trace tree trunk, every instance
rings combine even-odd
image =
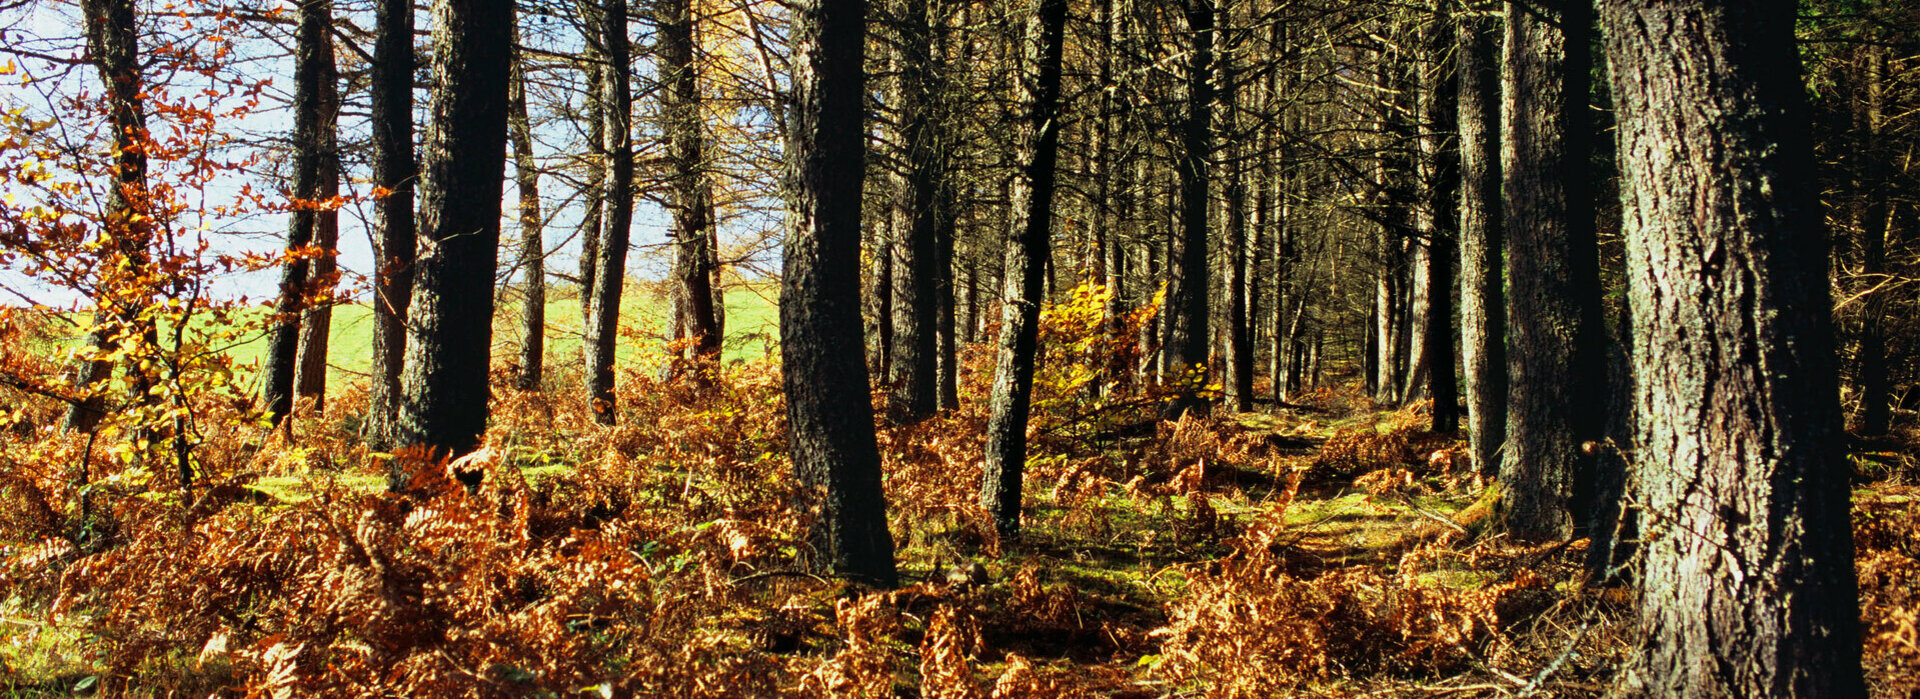
[[[457,455],[479,447],[488,416],[491,327],[505,160],[508,84],[514,10],[511,0],[436,0],[433,6],[434,71],[430,114],[422,166],[421,247],[407,326],[408,337],[403,374],[404,395],[398,417],[400,444],[427,444]]]
[[[317,413],[324,409],[328,373],[330,332],[333,306],[331,299],[338,280],[337,259],[339,212],[331,203],[340,193],[341,162],[337,133],[337,124],[340,107],[335,62],[331,37],[326,35],[321,52],[322,67],[320,104],[322,141],[317,169],[318,189],[315,199],[330,204],[315,212],[314,246],[323,251],[313,261],[311,272],[315,295],[328,298],[327,302],[310,308],[303,314],[297,375],[294,380],[298,397],[313,399],[313,410]],[[332,21],[330,7],[326,20],[330,28]]]
[[[1887,281],[1887,257],[1886,250],[1890,195],[1882,139],[1886,118],[1885,112],[1887,69],[1886,49],[1882,47],[1867,48],[1866,84],[1861,155],[1865,159],[1859,196],[1864,198],[1862,229],[1862,271],[1866,288],[1857,356],[1856,389],[1861,405],[1860,433],[1875,436],[1887,434],[1891,421],[1891,389],[1886,352],[1886,317],[1890,304],[1888,289],[1878,288]]]
[[[1002,307],[1002,330],[999,338],[987,433],[981,503],[992,515],[1002,536],[1016,536],[1019,532],[1022,489],[1027,449],[1026,436],[1038,342],[1038,324],[1045,262],[1050,256],[1051,219],[1060,134],[1059,108],[1067,0],[1041,0],[1027,28],[1018,103],[1028,106],[1016,157],[1022,165],[1013,181],[1012,224],[1007,244],[1005,286]]]
[[[1432,399],[1431,430],[1446,435],[1458,431],[1458,391],[1456,382],[1452,292],[1457,234],[1460,142],[1457,138],[1457,76],[1453,45],[1454,18],[1449,0],[1434,0],[1431,19],[1423,31],[1422,81],[1419,99],[1422,198],[1418,220],[1428,251],[1426,332],[1423,337],[1429,385],[1427,392]]]
[[[1486,476],[1498,475],[1500,449],[1505,439],[1507,383],[1504,284],[1502,273],[1503,243],[1500,192],[1500,70],[1497,55],[1499,18],[1490,14],[1462,16],[1457,27],[1459,143],[1461,170],[1459,210],[1461,329],[1469,424],[1471,464]]]
[[[1582,454],[1582,443],[1603,440],[1606,399],[1604,336],[1600,327],[1598,265],[1589,177],[1588,88],[1591,9],[1584,0],[1556,0],[1550,3],[1508,3],[1502,122],[1506,249],[1504,270],[1508,286],[1509,373],[1507,434],[1500,481],[1506,486],[1500,514],[1507,532],[1523,541],[1569,538],[1587,520],[1593,461]]]
[[[863,0],[797,0],[792,6],[792,95],[787,146],[786,190],[788,206],[780,309],[783,365],[791,456],[801,488],[800,508],[810,520],[801,565],[817,572],[837,573],[867,584],[892,588],[898,581],[881,480],[881,468],[861,347],[859,264],[865,145],[863,50],[866,6]]]
[[[1210,202],[1213,136],[1215,0],[1185,0],[1184,12],[1192,40],[1186,73],[1186,103],[1177,168],[1180,203],[1179,231],[1182,242],[1175,290],[1168,308],[1172,324],[1166,351],[1170,369],[1179,372],[1200,371],[1201,376],[1181,376],[1182,382],[1198,382],[1187,386],[1189,397],[1176,402],[1173,407],[1175,413],[1204,407],[1204,402],[1191,390],[1205,384],[1210,345],[1209,262]]]
[[[609,63],[605,73],[602,96],[605,128],[604,140],[607,162],[600,245],[595,263],[595,287],[585,341],[588,351],[588,396],[596,423],[610,426],[616,422],[615,351],[632,216],[634,171],[631,143],[631,99],[627,4],[624,0],[605,0],[600,11],[602,47]]]
[[[672,234],[675,244],[675,295],[679,312],[674,322],[683,331],[689,345],[681,353],[703,382],[716,371],[723,341],[716,298],[712,186],[707,174],[698,68],[695,62],[694,14],[690,0],[665,0],[658,5],[661,51],[663,130],[667,136]]]
[[[927,0],[899,0],[895,97],[902,163],[894,188],[891,292],[893,299],[893,353],[889,366],[888,418],[894,424],[908,424],[931,414],[937,407],[937,354],[935,284],[937,256],[938,199],[941,183],[938,123],[940,116],[933,107],[932,80],[933,60]]]
[[[320,163],[327,139],[323,109],[323,84],[331,58],[331,3],[327,0],[316,0],[299,5],[295,47],[293,158],[288,196],[290,213],[286,249],[289,258],[283,267],[263,371],[263,407],[276,421],[283,420],[291,413],[295,398],[301,319],[312,291],[309,285],[313,261],[307,250],[313,243],[320,200]]]
[[[520,266],[523,279],[523,289],[520,318],[521,343],[515,388],[524,391],[539,391],[542,383],[544,356],[546,285],[544,226],[539,190],[539,169],[533,157],[531,126],[527,106],[525,66],[517,50],[512,65],[509,105],[510,140],[513,150],[514,174],[518,197],[518,216],[520,227]]]
[[[1864,697],[1849,511],[1848,461],[1838,396],[1826,242],[1816,190],[1806,174],[1815,171],[1794,33],[1796,3],[1780,0],[1695,0],[1654,4],[1600,0],[1619,128],[1628,286],[1633,320],[1637,457],[1646,532],[1641,612],[1646,638],[1620,689],[1625,696]]]
[[[580,228],[582,247],[578,262],[580,285],[579,300],[582,334],[592,323],[592,302],[598,287],[595,276],[600,254],[607,200],[606,106],[604,97],[606,89],[606,70],[597,64],[590,68],[587,83],[586,108],[588,125],[587,144],[590,173],[584,186],[585,210]],[[604,61],[604,53],[590,47],[586,54],[589,60]],[[591,362],[592,345],[582,342],[582,361]],[[583,5],[582,14],[592,18],[599,14],[589,3]],[[601,39],[591,38],[592,43],[599,44]],[[592,381],[590,371],[586,380]]]
[[[958,361],[958,344],[956,335],[955,270],[956,217],[958,204],[952,178],[948,177],[941,190],[939,224],[936,230],[936,268],[935,291],[936,320],[939,338],[938,355],[938,408],[944,412],[959,408]]]
[[[416,167],[413,139],[413,83],[414,59],[412,3],[408,0],[379,0],[370,88],[374,188],[386,193],[375,202],[375,226],[378,231],[373,306],[374,323],[369,404],[365,433],[370,448],[384,450],[395,447],[408,314],[411,299],[417,247],[414,202]]]
[[[100,356],[119,348],[118,337],[141,333],[139,315],[145,303],[144,295],[127,298],[113,293],[125,279],[138,275],[146,260],[150,233],[146,187],[147,159],[144,143],[148,136],[145,125],[144,84],[138,48],[136,13],[133,0],[83,0],[80,7],[84,15],[88,51],[108,98],[108,122],[112,132],[115,157],[114,174],[103,227],[128,265],[125,270],[108,271],[94,300],[97,308],[87,343]],[[70,405],[64,419],[65,430],[92,433],[106,414],[105,398],[92,393],[93,386],[111,377],[112,362],[92,357],[80,362],[75,379],[76,387],[89,392],[81,400]]]

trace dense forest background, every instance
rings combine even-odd
[[[1920,7],[1902,0],[1733,1],[923,0],[312,1],[274,5],[193,0],[26,0],[0,4],[0,426],[0,677],[15,695],[518,696],[1905,696],[1919,690],[1920,328],[1913,324],[1919,223]]]

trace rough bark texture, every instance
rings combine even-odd
[[[1223,206],[1226,223],[1226,273],[1223,286],[1226,293],[1226,384],[1229,406],[1238,413],[1252,410],[1254,371],[1254,343],[1248,288],[1248,189],[1249,169],[1243,161],[1248,149],[1236,140],[1222,148],[1234,165],[1227,169]],[[1231,133],[1241,133],[1241,117],[1235,67],[1230,53],[1218,60],[1217,68],[1221,108]],[[1230,35],[1231,16],[1223,3],[1217,13],[1217,25]]]
[[[667,136],[672,236],[675,243],[675,297],[678,314],[674,321],[688,345],[682,354],[703,377],[710,376],[711,368],[704,368],[718,360],[723,342],[716,289],[717,257],[713,244],[715,235],[711,184],[707,172],[698,72],[695,62],[694,17],[690,0],[665,0],[657,7],[661,52],[663,130]]]
[[[859,253],[865,149],[863,47],[866,8],[864,0],[797,0],[792,7],[792,106],[789,111],[785,192],[788,200],[780,310],[783,369],[789,427],[789,448],[802,491],[800,506],[812,519],[802,564],[815,571],[835,573],[869,584],[890,588],[898,583],[890,536],[861,343]]]
[[[615,348],[632,217],[634,168],[631,144],[631,96],[627,7],[625,0],[606,0],[600,9],[601,43],[609,64],[603,78],[604,147],[607,159],[598,254],[595,260],[594,287],[584,340],[589,355],[587,395],[597,423],[613,425],[617,414],[615,387]]]
[[[1013,216],[1007,246],[1002,307],[1002,329],[998,343],[987,433],[981,504],[993,515],[997,528],[1006,536],[1017,535],[1027,446],[1026,435],[1031,402],[1045,261],[1050,255],[1051,220],[1060,135],[1059,106],[1067,0],[1041,0],[1028,26],[1019,102],[1028,109],[1016,155],[1021,166],[1014,179],[1011,204]]]
[[[587,146],[590,173],[583,192],[586,205],[580,228],[582,247],[578,261],[579,291],[579,306],[582,329],[591,324],[592,300],[596,291],[595,270],[598,263],[606,201],[606,182],[607,164],[605,146],[606,123],[604,97],[606,71],[596,64],[589,72],[587,83],[586,110],[588,123]],[[592,37],[587,55],[589,59],[605,61],[602,52],[590,47],[600,43],[599,39]],[[582,342],[581,349],[583,362],[590,360],[592,347]],[[583,7],[583,15],[597,16],[597,12],[587,13]]]
[[[1178,270],[1168,309],[1171,325],[1165,352],[1171,371],[1206,370],[1210,350],[1209,256],[1211,171],[1212,167],[1214,92],[1214,2],[1210,0],[1186,0],[1184,11],[1192,42],[1186,69],[1186,103],[1177,168],[1179,205],[1179,236],[1181,243]],[[1174,408],[1180,412],[1201,405],[1197,400],[1180,401]]]
[[[1865,77],[1867,93],[1862,116],[1861,152],[1866,162],[1861,166],[1859,195],[1862,199],[1861,241],[1863,282],[1870,290],[1865,296],[1855,370],[1855,388],[1861,404],[1860,432],[1865,435],[1885,435],[1891,424],[1891,386],[1887,353],[1886,317],[1892,295],[1887,288],[1876,288],[1887,281],[1887,241],[1890,193],[1883,141],[1886,118],[1887,53],[1885,47],[1868,48]]]
[[[329,301],[306,309],[302,319],[298,367],[295,379],[296,394],[301,398],[312,399],[315,413],[324,410],[327,381],[333,304]],[[328,34],[321,50],[322,72],[320,81],[321,97],[320,101],[322,142],[317,171],[317,200],[330,201],[340,195],[341,160],[337,132],[337,124],[340,107],[336,68],[331,38]],[[312,261],[311,282],[316,296],[331,298],[338,281],[337,253],[339,226],[339,209],[329,206],[315,212],[313,244],[323,252]],[[331,11],[326,21],[331,25]]]
[[[402,381],[405,393],[398,414],[399,443],[424,444],[458,455],[478,447],[488,419],[488,369],[506,144],[507,100],[514,10],[511,0],[436,0],[433,6],[433,89],[422,168],[419,256],[407,327],[408,335]]]
[[[389,449],[395,445],[401,373],[406,340],[405,322],[413,288],[413,266],[416,256],[414,193],[417,169],[413,141],[413,82],[414,58],[412,6],[410,0],[379,0],[369,100],[371,109],[373,185],[387,193],[375,201],[376,259],[378,263],[374,282],[371,381],[365,435],[372,449]]]
[[[1502,215],[1500,208],[1500,99],[1498,18],[1489,15],[1461,16],[1457,30],[1459,67],[1458,114],[1461,172],[1459,208],[1462,363],[1465,374],[1471,464],[1486,476],[1497,475],[1505,435],[1507,382],[1506,363]]]
[[[938,256],[938,196],[941,189],[939,115],[934,108],[932,43],[927,0],[901,0],[897,4],[897,74],[894,94],[901,152],[900,170],[895,177],[891,291],[893,299],[892,355],[889,364],[888,418],[894,424],[912,423],[930,414],[937,408],[937,312],[935,290]]]
[[[290,210],[286,248],[289,258],[282,268],[274,319],[263,370],[263,408],[277,420],[286,418],[293,408],[302,316],[306,308],[313,261],[306,249],[313,244],[319,206],[321,158],[328,139],[322,86],[331,62],[331,3],[325,0],[300,3],[296,28],[293,108],[294,118],[292,170],[287,194]]]
[[[513,151],[515,181],[518,197],[518,219],[520,227],[520,269],[523,281],[519,323],[521,343],[515,389],[535,392],[541,388],[544,360],[546,285],[544,226],[539,189],[539,170],[532,153],[532,130],[527,110],[526,81],[522,62],[516,54],[512,67],[509,104],[509,136]]]
[[[1646,532],[1641,614],[1646,634],[1620,693],[1629,696],[1864,697],[1850,525],[1847,459],[1838,396],[1822,214],[1808,173],[1814,169],[1793,30],[1795,3],[1784,0],[1703,0],[1652,2],[1600,1],[1618,116],[1628,283],[1633,318],[1637,457]]]
[[[120,255],[129,263],[119,275],[136,275],[145,262],[149,234],[145,216],[147,159],[142,142],[147,138],[144,104],[144,84],[139,57],[135,9],[132,0],[84,0],[81,4],[87,36],[87,52],[108,96],[108,121],[114,149],[114,178],[108,200],[103,230],[111,236]],[[87,345],[102,354],[118,347],[116,336],[133,331],[142,301],[118,297],[110,291],[118,285],[118,278],[102,280],[102,291],[95,300],[98,307]],[[70,406],[64,418],[64,429],[91,433],[105,415],[105,402],[102,396],[90,395]],[[76,386],[85,389],[108,378],[112,372],[111,361],[85,360],[77,367]]]
[[[1509,352],[1508,421],[1500,480],[1506,486],[1500,514],[1507,532],[1523,540],[1549,540],[1570,537],[1587,515],[1586,490],[1591,478],[1591,460],[1582,455],[1582,443],[1603,438],[1606,399],[1604,338],[1600,325],[1598,267],[1590,186],[1588,95],[1591,9],[1584,0],[1558,0],[1542,3],[1507,3],[1503,104],[1502,159]]]
[[[1423,28],[1419,111],[1422,200],[1416,221],[1428,250],[1426,258],[1427,303],[1423,337],[1427,394],[1432,398],[1431,430],[1446,435],[1457,431],[1459,422],[1453,303],[1454,264],[1458,230],[1459,142],[1457,135],[1457,64],[1452,47],[1454,22],[1450,0],[1435,0],[1427,26]]]

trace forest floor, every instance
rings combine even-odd
[[[1457,438],[1426,433],[1422,408],[1381,411],[1351,388],[1322,390],[1255,412],[1159,421],[1154,398],[1088,394],[1043,371],[1021,537],[1002,542],[975,503],[983,415],[977,407],[879,431],[902,588],[880,592],[795,570],[808,513],[794,512],[777,371],[761,362],[737,361],[713,390],[635,370],[625,376],[620,427],[596,427],[569,396],[498,390],[487,449],[451,465],[412,454],[369,454],[354,435],[361,396],[351,387],[286,435],[235,424],[211,436],[200,457],[210,480],[190,502],[127,471],[97,477],[84,500],[65,478],[31,472],[34,463],[73,463],[75,441],[48,431],[1,451],[0,684],[10,696],[771,696],[942,697],[1593,696],[1607,688],[1630,651],[1632,590],[1585,584],[1585,540],[1532,545],[1509,541],[1487,527],[1496,490],[1476,478]],[[1869,676],[1877,697],[1906,697],[1919,690],[1920,439],[1861,444],[1855,528]],[[415,474],[409,492],[383,492],[389,466]],[[471,493],[448,478],[449,471],[484,471],[485,485]],[[973,371],[962,393],[976,406],[985,380]],[[91,515],[88,539],[73,532],[78,502]]]

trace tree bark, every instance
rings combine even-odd
[[[328,301],[308,309],[302,317],[298,369],[294,380],[298,397],[313,399],[313,410],[317,413],[324,409],[328,374],[330,333],[333,307],[331,297],[338,281],[337,260],[339,210],[330,202],[340,195],[340,155],[337,128],[340,105],[335,61],[331,36],[326,36],[321,52],[322,67],[320,103],[322,142],[317,169],[318,189],[315,199],[330,204],[315,212],[314,246],[323,252],[313,260],[311,274],[315,295],[327,297]],[[329,8],[326,19],[328,26],[333,25]]]
[[[859,261],[865,145],[863,50],[866,6],[864,0],[796,0],[792,6],[792,107],[789,111],[785,182],[788,208],[780,308],[783,369],[789,427],[789,448],[801,488],[800,508],[810,519],[802,565],[817,572],[837,573],[874,586],[893,587],[898,581],[886,515],[880,463],[861,348]]]
[[[1044,278],[1044,263],[1050,256],[1051,219],[1060,134],[1059,106],[1067,0],[1041,0],[1028,27],[1023,54],[1019,103],[1028,107],[1016,156],[1022,166],[1013,180],[1012,223],[1007,245],[1005,287],[987,434],[981,503],[992,515],[1002,536],[1016,536],[1019,530],[1022,488],[1027,448],[1026,438],[1038,341],[1038,324]]]
[[[941,117],[934,108],[932,43],[927,0],[902,0],[898,2],[895,100],[901,152],[901,171],[896,175],[894,188],[891,292],[892,296],[892,355],[889,362],[888,418],[894,424],[912,423],[929,415],[937,408],[937,312],[935,295],[938,255],[938,196],[941,189],[939,121]]]
[[[289,258],[283,267],[265,361],[262,393],[265,410],[277,421],[285,419],[291,412],[295,397],[301,322],[312,290],[309,285],[313,261],[307,249],[313,244],[318,211],[323,204],[319,200],[321,158],[327,141],[322,88],[331,61],[331,3],[327,0],[300,3],[296,28],[294,92],[292,106],[294,117],[292,172],[287,194],[290,213],[286,249]]]
[[[1500,515],[1507,532],[1524,541],[1568,538],[1587,520],[1593,461],[1582,454],[1582,443],[1603,440],[1606,399],[1604,341],[1600,323],[1598,267],[1590,186],[1588,94],[1591,9],[1584,0],[1557,0],[1545,3],[1508,2],[1502,120],[1502,159],[1509,351],[1508,421],[1501,479],[1505,488]]]
[[[1453,303],[1454,264],[1457,245],[1460,142],[1457,137],[1457,75],[1453,39],[1455,21],[1449,0],[1434,0],[1430,19],[1422,31],[1423,53],[1419,107],[1422,200],[1417,223],[1427,250],[1427,313],[1423,338],[1428,395],[1432,398],[1431,431],[1447,435],[1457,431],[1459,422]]]
[[[1507,383],[1502,219],[1500,195],[1500,69],[1497,57],[1499,18],[1488,13],[1460,17],[1457,30],[1459,69],[1458,114],[1461,173],[1459,206],[1461,323],[1463,360],[1466,381],[1471,463],[1485,476],[1497,476],[1505,434]]]
[[[1885,319],[1890,305],[1889,290],[1878,287],[1887,281],[1887,258],[1886,249],[1890,201],[1883,140],[1885,126],[1887,65],[1886,48],[1876,46],[1867,49],[1862,143],[1860,150],[1864,161],[1859,196],[1863,198],[1862,243],[1862,271],[1866,288],[1856,363],[1856,389],[1861,405],[1860,432],[1865,436],[1887,435],[1891,422],[1891,387],[1886,347],[1887,340]]]
[[[518,198],[518,217],[520,228],[520,267],[523,279],[523,291],[519,318],[521,343],[515,389],[525,391],[540,391],[543,377],[546,297],[546,283],[544,226],[539,189],[539,169],[533,157],[531,123],[528,115],[524,59],[516,49],[513,61],[508,109],[509,138],[513,150],[514,174]]]
[[[132,0],[84,0],[81,4],[86,29],[88,54],[108,97],[108,124],[112,132],[114,164],[103,229],[127,264],[124,270],[107,271],[95,300],[97,308],[87,342],[95,353],[108,354],[119,347],[118,337],[141,333],[139,316],[145,302],[143,296],[123,297],[112,292],[127,278],[137,275],[148,259],[150,232],[146,186],[147,171],[144,84],[138,46],[135,6]],[[66,430],[92,433],[106,414],[105,399],[89,390],[112,375],[112,362],[90,358],[80,362],[75,379],[76,387],[89,392],[79,401],[70,405],[63,422]]]
[[[721,352],[722,338],[715,285],[717,255],[714,249],[712,186],[707,173],[698,67],[695,63],[694,14],[690,0],[665,0],[658,6],[662,64],[661,68],[663,129],[667,137],[672,235],[675,245],[675,296],[679,313],[675,321],[689,343],[681,355],[703,381],[712,376]]]
[[[1211,175],[1213,148],[1215,0],[1184,0],[1183,9],[1192,42],[1186,69],[1186,102],[1177,167],[1180,208],[1179,229],[1182,242],[1175,288],[1169,308],[1172,325],[1165,351],[1172,370],[1179,372],[1200,371],[1200,377],[1181,376],[1181,380],[1197,379],[1204,386],[1210,356],[1209,252]],[[1204,401],[1195,396],[1175,402],[1174,413],[1204,407]]]
[[[595,287],[585,335],[589,356],[587,393],[596,423],[610,426],[616,422],[615,369],[615,349],[629,243],[633,198],[633,160],[631,144],[631,93],[626,0],[605,0],[600,10],[602,47],[609,64],[603,79],[604,140],[607,162],[601,232],[595,265]]]
[[[487,422],[493,286],[499,237],[507,129],[507,103],[514,9],[511,0],[436,0],[433,6],[433,87],[422,171],[420,223],[421,245],[409,315],[398,430],[401,444],[424,444],[458,455],[479,447]]]
[[[590,173],[584,186],[586,205],[580,229],[582,244],[578,266],[580,283],[579,300],[582,334],[592,322],[592,302],[597,289],[595,273],[599,260],[607,201],[606,180],[608,169],[606,142],[605,68],[596,64],[588,70],[586,105],[588,128],[586,147]],[[590,46],[586,53],[589,59],[604,62],[604,53]],[[582,360],[591,362],[592,346],[583,342],[581,346]],[[583,15],[594,18],[598,13],[588,3],[583,5]],[[590,42],[597,45],[601,40],[595,36]]]
[[[417,245],[414,204],[416,165],[413,140],[413,83],[414,59],[412,3],[408,0],[379,0],[370,88],[374,187],[385,194],[375,201],[375,226],[379,232],[375,251],[377,263],[373,303],[374,324],[369,405],[365,433],[370,448],[385,450],[395,446],[406,336],[405,326],[412,294]]]
[[[1626,696],[1864,697],[1846,458],[1828,289],[1828,251],[1816,192],[1806,174],[1815,171],[1793,27],[1796,3],[1785,0],[1600,1],[1618,119],[1628,285],[1633,321],[1637,455],[1646,534],[1640,615],[1647,634],[1619,692]]]

